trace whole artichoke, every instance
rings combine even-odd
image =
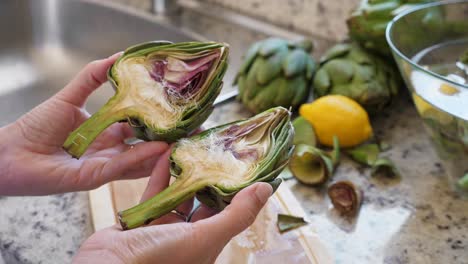
[[[292,142],[294,134],[294,130],[290,121],[290,112],[284,108],[278,107],[270,109],[251,118],[216,127],[189,138],[180,140],[174,147],[170,158],[171,164],[170,172],[176,179],[170,186],[152,198],[134,207],[119,213],[119,219],[123,229],[131,229],[146,224],[159,217],[168,213],[186,200],[196,195],[199,201],[212,208],[223,209],[231,200],[235,194],[244,188],[256,182],[265,182],[271,184],[275,190],[281,182],[281,178],[276,178],[287,164],[293,150]]]
[[[417,5],[432,2],[434,0],[362,0],[357,9],[352,12],[351,16],[347,19],[347,23],[350,37],[361,44],[364,48],[372,50],[386,56],[390,56],[391,52],[386,40],[385,33],[387,24],[397,15],[404,11]],[[440,14],[435,10],[430,10],[422,19],[426,20],[439,19]]]
[[[185,136],[204,122],[213,110],[213,103],[222,88],[222,79],[227,67],[228,46],[222,43],[208,42],[204,43],[198,42],[173,43],[165,41],[155,41],[141,44],[128,48],[108,71],[108,78],[116,93],[105,105],[78,128],[70,134],[63,146],[65,150],[74,157],[79,158],[99,134],[106,128],[116,122],[127,121],[134,129],[138,138],[145,140],[163,140],[171,142]]]
[[[399,86],[401,81],[396,69],[381,58],[368,52],[355,43],[342,43],[335,46],[328,50],[321,59],[319,68],[316,73],[313,82],[314,96],[319,97],[329,94],[338,94],[350,97],[362,105],[365,109],[371,113],[375,113],[390,103],[393,97],[397,95]]]
[[[239,89],[238,99],[253,113],[258,113],[275,106],[291,107],[296,108],[307,99],[309,93],[311,81],[316,67],[314,61],[309,54],[312,49],[312,43],[308,41],[294,43],[283,39],[271,38],[253,44],[249,49],[246,55],[245,61],[241,67],[236,77],[234,84],[237,84]]]

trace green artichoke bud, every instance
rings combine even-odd
[[[204,122],[213,110],[213,103],[222,88],[222,79],[227,67],[228,46],[221,43],[209,42],[203,43],[197,42],[174,43],[163,41],[157,41],[140,44],[127,49],[108,71],[108,78],[117,93],[97,112],[93,115],[77,129],[70,134],[63,146],[65,150],[74,157],[79,158],[99,134],[106,128],[116,122],[127,121],[134,129],[137,137],[144,140],[163,140],[171,142],[185,136]]]
[[[328,50],[321,59],[320,66],[315,75],[313,82],[314,96],[319,97],[329,94],[340,94],[352,98],[363,106],[368,112],[373,113],[377,112],[390,103],[393,97],[397,95],[400,82],[400,78],[395,68],[388,64],[382,59],[368,52],[355,43],[342,43],[335,46]]]
[[[364,48],[372,50],[386,56],[391,56],[391,51],[386,41],[385,32],[387,24],[396,16],[409,8],[411,8],[421,4],[432,2],[434,0],[362,0],[360,4],[356,10],[352,12],[351,16],[347,20],[347,22],[349,33],[352,39],[360,43]],[[430,10],[422,19],[428,22],[439,19],[439,14],[434,10]]]
[[[307,99],[309,93],[311,81],[316,67],[315,63],[309,54],[312,49],[312,43],[308,41],[294,43],[286,40],[274,38],[270,38],[256,43],[251,46],[247,52],[245,60],[238,73],[233,85],[238,85],[239,93],[237,99],[243,103],[251,112],[258,113],[275,106],[279,106],[296,108]]]
[[[256,182],[265,182],[271,184],[275,190],[281,182],[281,178],[276,178],[287,164],[292,153],[294,130],[290,121],[290,112],[284,108],[279,107],[270,109],[251,118],[212,128],[192,137],[178,141],[174,147],[170,158],[171,164],[170,172],[176,179],[169,187],[150,199],[134,207],[119,213],[119,218],[123,229],[131,229],[146,224],[159,217],[170,212],[183,202],[195,195],[199,201],[210,207],[217,209],[222,209],[229,204],[234,195],[242,189]]]

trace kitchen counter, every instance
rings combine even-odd
[[[332,180],[348,179],[356,183],[365,194],[359,216],[351,221],[341,219],[331,207],[324,188],[311,188],[298,183],[293,178],[286,181],[307,212],[310,223],[339,263],[468,263],[468,200],[461,200],[451,193],[447,184],[443,169],[433,149],[407,93],[403,91],[393,108],[372,121],[376,133],[393,147],[385,154],[395,161],[402,175],[401,179],[371,178],[368,171],[344,157]],[[87,194],[83,192],[42,197],[0,197],[0,249],[5,263],[67,263],[84,240],[92,233]],[[229,43],[234,47],[247,47],[254,41],[264,38],[263,34],[197,15],[190,12],[184,12],[179,22],[181,26],[197,32],[203,32],[206,38]],[[206,127],[250,116],[238,102],[230,102],[217,107],[207,123]],[[225,82],[225,90],[233,89],[230,84],[235,70],[231,66],[229,77]],[[233,65],[239,65],[240,54],[231,54]],[[324,40],[317,44],[319,50],[323,50]]]

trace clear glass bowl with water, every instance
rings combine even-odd
[[[386,37],[404,80],[411,94],[415,105],[432,139],[433,144],[446,170],[451,185],[455,191],[468,197],[468,65],[460,60],[464,54],[468,52],[468,0],[454,1],[438,2],[418,7],[398,16],[388,25]]]

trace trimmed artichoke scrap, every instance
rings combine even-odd
[[[391,51],[386,41],[385,32],[387,24],[396,16],[402,12],[417,5],[432,2],[434,0],[362,0],[358,7],[347,20],[350,37],[360,43],[364,48],[369,49],[384,55],[391,56]],[[422,19],[428,22],[431,20],[438,20],[440,14],[432,9]]]
[[[213,103],[221,90],[223,77],[227,67],[228,46],[222,43],[208,42],[194,42],[174,43],[163,41],[145,43],[128,48],[109,70],[108,78],[116,93],[100,110],[93,115],[77,129],[70,134],[63,146],[65,150],[74,157],[79,158],[102,131],[115,122],[127,121],[134,129],[138,138],[145,140],[163,140],[171,142],[185,136],[204,122],[213,110]]]
[[[364,107],[368,112],[373,113],[377,112],[390,103],[393,97],[397,95],[400,82],[400,78],[396,69],[380,58],[366,51],[356,43],[343,43],[334,46],[325,53],[321,59],[320,66],[315,75],[313,82],[314,96],[319,97],[330,94],[340,94],[352,98]]]
[[[171,162],[171,173],[176,179],[170,186],[152,198],[134,207],[119,213],[119,219],[123,229],[131,229],[146,224],[159,217],[170,212],[183,202],[195,195],[199,201],[212,208],[221,209],[228,205],[235,194],[244,188],[256,182],[266,182],[272,185],[275,190],[282,181],[277,177],[287,164],[292,153],[294,130],[290,121],[290,112],[284,108],[278,107],[266,111],[251,118],[216,127],[189,138],[180,140],[174,147],[170,158]]]
[[[309,54],[312,49],[312,42],[306,41],[295,43],[283,39],[271,38],[258,42],[251,46],[246,55],[245,60],[239,71],[234,83],[238,85],[239,93],[238,98],[252,113],[258,113],[275,106],[279,106],[296,108],[308,98],[311,81],[316,68],[315,62]]]

